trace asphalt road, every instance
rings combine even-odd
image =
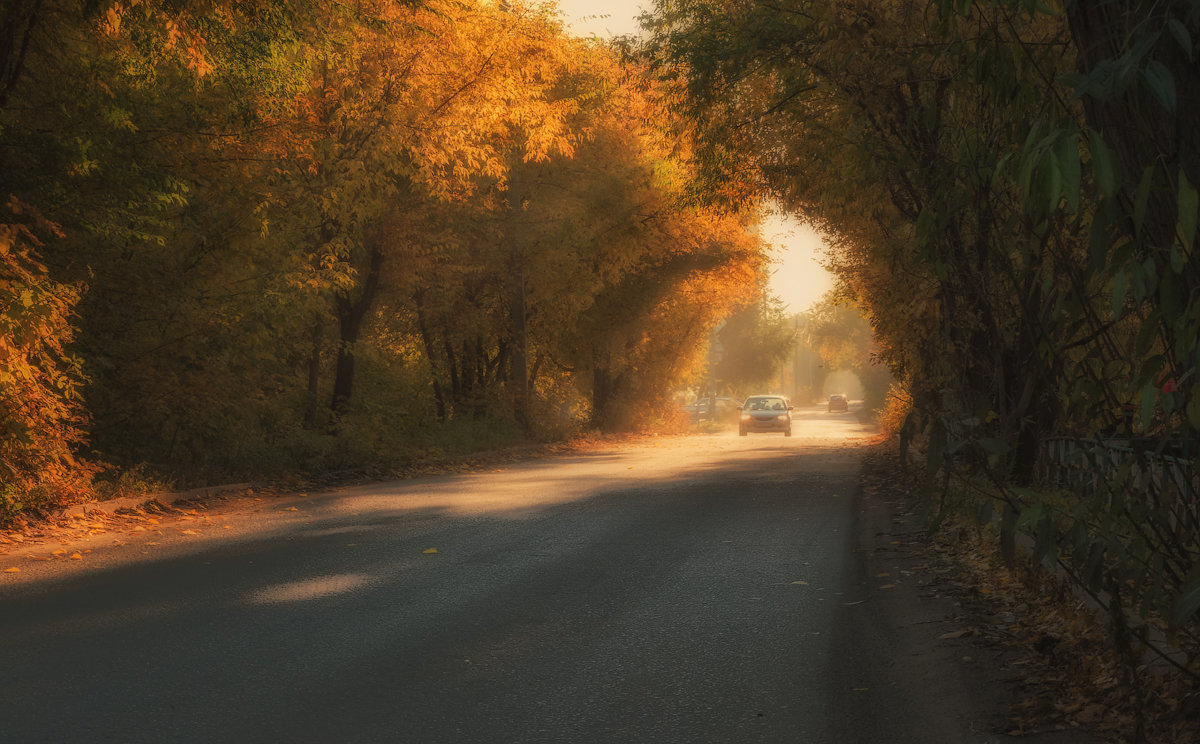
[[[53,546],[23,547],[0,558],[22,570],[0,575],[0,742],[885,742],[992,741],[962,709],[952,680],[938,668],[907,662],[925,653],[902,646],[917,628],[927,641],[941,631],[918,617],[895,620],[896,591],[881,590],[859,548],[858,446],[866,435],[854,416],[801,411],[795,436],[723,434],[682,438],[508,465],[493,471],[343,489],[327,493],[233,504],[209,518],[131,534],[97,536],[81,560],[32,560]]]

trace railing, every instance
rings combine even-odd
[[[1135,494],[1145,499],[1148,506],[1169,512],[1171,528],[1179,536],[1200,534],[1200,515],[1197,508],[1197,495],[1200,491],[1200,480],[1191,460],[1171,454],[1161,454],[1142,442],[1127,439],[1085,440],[1070,438],[1053,438],[1042,441],[1039,456],[1040,476],[1047,482],[1072,490],[1089,493],[1098,493],[1107,489],[1124,473],[1123,484]]]

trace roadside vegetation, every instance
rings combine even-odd
[[[698,178],[691,142],[668,104],[678,92],[612,45],[567,36],[552,7],[532,2],[273,2],[15,0],[0,12],[0,519],[138,488],[182,487],[308,472],[400,467],[431,457],[674,422],[669,394],[692,374],[717,323],[760,299],[768,258],[757,233],[758,203],[729,208],[692,189]]]
[[[672,0],[658,4],[646,53],[661,76],[687,82],[689,115],[704,157],[706,184],[736,204],[765,192],[831,237],[830,264],[839,276],[840,294],[867,314],[880,358],[898,381],[883,414],[907,454],[923,451],[936,522],[966,516],[1013,562],[1026,548],[1036,564],[1057,570],[1107,612],[1110,645],[1124,662],[1118,687],[1141,713],[1126,726],[1126,741],[1144,741],[1147,727],[1142,701],[1160,667],[1195,684],[1200,678],[1200,527],[1195,469],[1200,421],[1200,270],[1196,252],[1200,173],[1200,9],[1183,1],[1032,2],[1028,0],[857,0],[850,2],[731,3],[720,0]]]

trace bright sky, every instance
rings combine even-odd
[[[637,16],[654,8],[654,0],[559,0],[558,4],[568,28],[581,37],[594,35],[603,37],[632,34],[639,32]]]
[[[782,300],[790,313],[804,312],[821,299],[826,292],[833,288],[833,277],[821,264],[823,243],[820,235],[809,226],[790,217],[772,216],[763,223],[760,233],[766,242],[776,248],[771,254],[777,262],[773,267],[769,286],[772,293]]]
[[[762,237],[775,248],[773,255],[778,262],[774,267],[770,285],[771,291],[785,303],[788,313],[804,312],[834,286],[832,277],[819,263],[822,244],[820,236],[807,226],[791,218],[772,216],[763,224]],[[637,16],[654,8],[654,0],[559,0],[559,6],[568,29],[581,36],[595,35],[601,37],[632,34],[639,32]]]

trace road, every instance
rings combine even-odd
[[[721,434],[676,438],[505,465],[493,471],[433,477],[236,504],[208,517],[132,534],[97,536],[80,560],[33,560],[54,546],[29,547],[0,557],[22,570],[0,576],[0,742],[716,742],[993,741],[965,711],[953,678],[909,659],[943,657],[896,645],[919,629],[923,644],[942,631],[909,613],[894,582],[881,589],[859,549],[857,475],[865,431],[855,416],[800,410],[794,436]]]

